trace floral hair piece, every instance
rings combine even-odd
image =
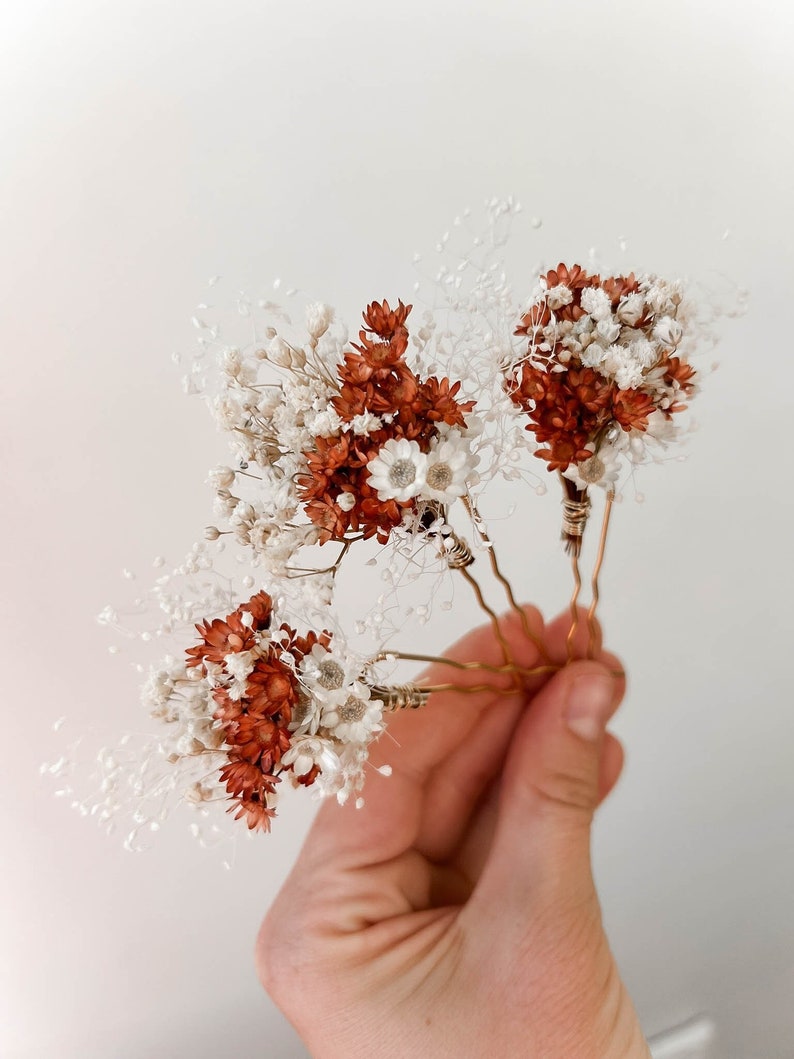
[[[594,651],[598,581],[613,502],[641,464],[660,459],[683,432],[681,414],[699,387],[692,355],[712,341],[706,316],[680,283],[648,274],[606,275],[565,263],[539,274],[527,301],[517,304],[503,270],[484,251],[437,275],[443,302],[414,321],[412,304],[370,301],[352,343],[332,308],[320,303],[307,304],[303,328],[273,301],[238,300],[239,319],[252,328],[245,342],[226,344],[215,326],[196,318],[200,349],[185,380],[188,392],[202,395],[232,447],[232,461],[210,472],[216,520],[181,565],[160,577],[146,599],[167,616],[157,630],[135,635],[176,638],[177,651],[149,668],[142,699],[160,729],[143,747],[100,750],[100,791],[73,804],[111,827],[120,810],[131,804],[135,824],[126,845],[138,849],[140,828],[158,829],[174,802],[188,802],[207,820],[216,801],[252,830],[269,830],[284,782],[343,800],[361,797],[371,743],[382,735],[394,710],[420,707],[438,690],[515,692],[529,673],[557,669],[533,634],[498,559],[478,506],[491,481],[503,476],[514,490],[546,491],[533,466],[557,473],[562,488],[562,533],[573,571],[569,659],[579,617],[580,557],[596,486],[604,495],[604,515],[591,583],[589,654]],[[392,639],[440,605],[451,578],[464,580],[491,623],[502,650],[502,664],[466,663],[482,673],[483,683],[424,685],[395,679],[405,661],[434,661],[456,671],[451,660],[392,647]],[[333,607],[338,576],[354,553],[379,568],[387,587],[351,626]],[[519,668],[473,567],[485,563],[541,655],[535,671]],[[411,582],[426,583],[425,602],[405,609],[399,595]],[[116,611],[105,608],[102,623],[128,634]],[[492,210],[492,228],[516,208],[509,203]],[[46,768],[56,775],[71,775],[65,758]],[[231,575],[220,569],[233,556]]]

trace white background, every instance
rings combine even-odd
[[[227,455],[201,405],[182,397],[171,353],[193,347],[189,318],[211,275],[265,292],[276,274],[351,314],[372,298],[411,296],[413,251],[429,251],[457,211],[511,193],[545,223],[526,232],[525,265],[584,257],[592,245],[623,267],[731,280],[753,292],[748,315],[725,324],[719,370],[699,398],[690,460],[647,471],[644,504],[618,507],[603,586],[607,636],[632,673],[630,695],[615,728],[627,744],[627,773],[597,824],[596,860],[605,914],[621,967],[649,1034],[701,1010],[715,1018],[724,1059],[786,1059],[794,1054],[794,879],[791,570],[792,488],[792,167],[794,8],[780,0],[751,3],[437,2],[129,2],[28,0],[5,10],[0,35],[2,345],[2,678],[4,706],[1,1055],[71,1057],[303,1056],[293,1032],[259,990],[250,956],[258,923],[297,850],[312,810],[307,800],[292,798],[269,837],[240,844],[232,873],[194,845],[181,820],[144,855],[131,856],[54,798],[36,768],[59,753],[67,731],[140,729],[134,673],[107,653],[108,636],[92,622],[101,605],[131,598],[122,566],[148,585],[155,554],[178,560],[209,519],[205,471]],[[557,510],[552,495],[536,502],[537,526],[501,523],[498,538],[522,588],[551,613],[568,597],[567,569],[555,545]],[[462,606],[435,636],[436,648],[474,619]],[[61,713],[70,717],[63,734],[50,732]]]

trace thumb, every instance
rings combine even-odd
[[[625,680],[615,677],[605,665],[592,661],[577,661],[563,668],[536,694],[516,729],[502,775],[497,825],[490,856],[479,883],[486,899],[510,900],[511,893],[524,909],[530,897],[554,907],[591,900],[595,895],[590,862],[590,827],[600,797],[599,778],[607,723],[615,711],[625,690]]]

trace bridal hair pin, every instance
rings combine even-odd
[[[186,375],[185,390],[202,397],[231,445],[232,459],[211,471],[215,519],[181,565],[161,575],[137,604],[142,614],[155,607],[164,618],[156,629],[132,633],[116,611],[107,607],[99,619],[125,637],[176,643],[176,649],[146,671],[141,698],[154,722],[151,736],[100,750],[98,790],[82,800],[72,790],[73,761],[67,756],[44,769],[67,780],[60,792],[111,829],[122,810],[131,810],[134,825],[125,842],[139,849],[143,829],[157,830],[175,803],[186,802],[200,813],[192,828],[203,842],[222,830],[211,818],[216,802],[253,830],[269,830],[284,784],[360,802],[372,743],[382,736],[394,711],[420,709],[439,692],[515,694],[529,677],[560,669],[529,625],[480,511],[490,485],[501,477],[512,496],[544,491],[545,470],[559,478],[562,506],[561,535],[573,569],[568,659],[572,658],[580,613],[582,547],[596,495],[603,495],[603,514],[591,579],[587,655],[595,654],[599,581],[613,504],[641,464],[663,461],[686,431],[684,412],[700,385],[693,357],[714,343],[710,318],[682,283],[643,273],[608,275],[573,264],[540,271],[524,302],[517,302],[500,261],[500,225],[517,207],[493,203],[488,240],[478,239],[456,267],[438,270],[434,300],[419,314],[408,301],[369,301],[354,341],[330,305],[305,303],[299,324],[281,303],[239,296],[236,319],[245,334],[231,344],[219,325],[197,315],[198,351]],[[502,661],[463,662],[392,646],[438,609],[451,609],[454,581],[461,581],[491,623]],[[356,567],[379,570],[381,591],[350,622],[334,601],[341,571]],[[537,666],[519,666],[481,578],[482,566],[535,646]],[[401,666],[418,661],[446,667],[449,681],[431,684],[402,679]],[[420,601],[404,604],[406,589]]]

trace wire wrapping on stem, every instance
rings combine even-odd
[[[447,564],[450,569],[462,569],[474,564],[475,558],[470,547],[464,539],[453,533],[448,537],[444,539],[441,553],[446,560]]]
[[[579,555],[582,547],[582,540],[589,515],[591,506],[589,497],[584,493],[575,497],[567,496],[563,499],[562,505],[563,509],[561,537],[566,544],[566,551],[570,554]]]
[[[371,687],[371,695],[382,702],[384,709],[394,711],[402,709],[418,709],[425,705],[429,697],[430,691],[412,683],[388,685],[377,684]]]

